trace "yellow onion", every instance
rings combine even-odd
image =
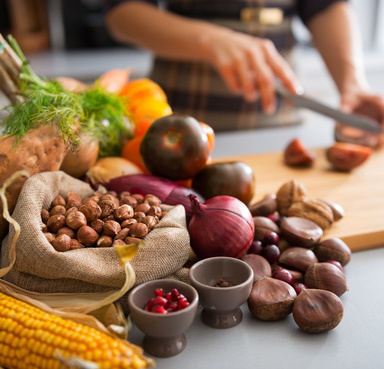
[[[236,198],[231,196],[214,196],[203,203],[194,195],[190,193],[189,198],[191,202],[192,210],[192,217],[188,226],[192,248],[196,255],[201,258],[205,258],[217,256],[225,256],[239,258],[243,256],[249,248],[254,238],[254,224],[252,216],[249,209],[243,202]]]

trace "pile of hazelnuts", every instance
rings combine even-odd
[[[160,207],[161,201],[157,196],[150,194],[145,195],[122,192],[118,195],[112,191],[103,194],[96,192],[91,196],[84,199],[77,193],[71,192],[64,196],[59,195],[54,198],[48,209],[42,209],[41,214],[43,225],[42,230],[46,238],[56,251],[62,252],[87,247],[110,247],[116,245],[137,244],[149,233],[166,214]]]

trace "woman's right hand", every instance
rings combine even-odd
[[[298,80],[293,71],[285,59],[279,54],[272,41],[265,39],[255,37],[219,27],[214,27],[211,31],[206,33],[203,37],[203,42],[205,53],[209,62],[216,68],[227,85],[233,92],[243,94],[245,99],[251,103],[260,97],[261,98],[263,110],[268,113],[274,113],[276,106],[276,100],[274,80],[279,79],[284,86],[291,92],[296,94],[301,92],[302,88]]]

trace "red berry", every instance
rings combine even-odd
[[[297,295],[299,295],[303,289],[307,289],[307,287],[302,283],[293,283],[292,286],[295,290]]]
[[[261,241],[258,240],[254,240],[249,248],[247,252],[250,254],[260,254],[263,247]]]
[[[291,273],[287,270],[283,268],[279,268],[273,272],[272,277],[283,281],[289,284],[292,284],[293,282],[293,277]]]
[[[274,213],[272,214],[270,214],[266,217],[268,218],[272,220],[272,221],[276,223],[278,222],[280,217],[279,216],[278,214]]]
[[[278,235],[276,232],[270,231],[265,234],[262,241],[264,245],[278,245],[278,244],[280,240]]]
[[[267,245],[262,249],[261,254],[268,262],[272,264],[278,262],[280,256],[280,252],[279,248],[275,245]]]

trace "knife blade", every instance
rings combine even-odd
[[[345,113],[341,111],[328,106],[318,101],[303,94],[295,95],[286,90],[285,88],[278,84],[275,85],[276,93],[285,98],[289,99],[292,103],[298,107],[305,108],[334,119],[338,122],[346,125],[366,131],[370,132],[379,133],[384,133],[383,128],[374,120],[364,116],[349,113]]]

